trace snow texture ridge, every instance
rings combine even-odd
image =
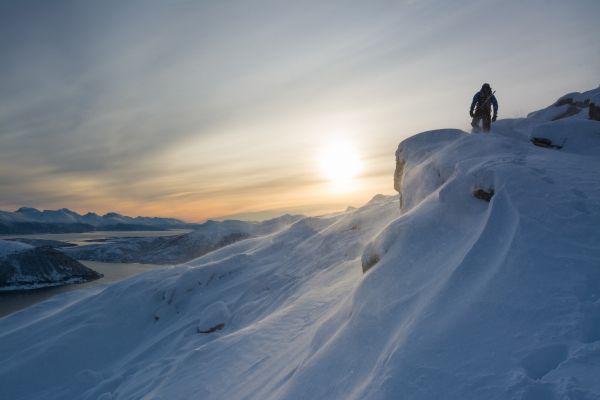
[[[600,122],[586,118],[586,107],[557,119],[556,104],[527,118],[497,121],[490,134],[469,134],[455,129],[425,132],[403,141],[398,148],[396,182],[402,198],[401,210],[396,196],[377,196],[365,206],[332,216],[302,218],[272,233],[239,241],[179,266],[149,272],[95,291],[82,291],[57,297],[0,320],[0,382],[0,398],[21,399],[308,399],[600,399],[600,174]],[[563,142],[561,148],[540,146],[532,141],[541,134]],[[580,102],[599,96],[600,89],[570,96]],[[476,197],[479,190],[490,195]]]

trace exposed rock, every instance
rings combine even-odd
[[[554,144],[553,143],[550,139],[539,137],[532,137],[531,140],[532,144],[533,144],[539,147],[550,148],[560,149],[563,147],[562,146]]]
[[[558,107],[568,105],[569,107],[562,113],[552,119],[553,121],[572,116],[577,114],[585,108],[588,107],[589,119],[596,120],[600,121],[600,107],[595,104],[596,103],[590,101],[590,99],[586,99],[581,101],[577,101],[570,97],[563,97],[557,101],[553,106]]]
[[[587,107],[589,103],[589,99],[586,99],[582,101],[576,101],[571,97],[566,96],[568,97],[563,97],[559,99],[555,102],[554,106],[557,107],[564,105],[568,105],[575,106],[580,108]]]
[[[363,274],[366,273],[366,272],[380,261],[380,256],[376,254],[372,254],[362,260],[362,268]]]
[[[224,323],[220,323],[206,330],[200,330],[200,328],[198,328],[198,333],[212,333],[223,329],[225,325]]]
[[[581,111],[583,107],[580,107],[576,105],[572,105],[568,107],[566,111],[560,114],[552,119],[554,121],[572,116],[577,114]]]
[[[399,194],[399,198],[400,208],[402,208],[403,204],[403,199],[401,190],[403,173],[404,171],[405,161],[402,159],[397,158],[396,161],[396,166],[394,176],[394,188]]]
[[[212,333],[219,330],[222,330],[227,322],[231,317],[231,313],[226,303],[222,301],[218,301],[209,305],[202,310],[200,318],[196,326],[196,331],[199,333]]]
[[[475,189],[473,192],[473,196],[478,199],[488,202],[490,202],[492,197],[494,196],[494,190],[492,189],[487,190],[487,191],[483,189]]]
[[[576,92],[570,93],[561,97],[550,106],[540,110],[528,114],[528,117],[546,121],[555,121],[563,119],[570,119],[574,117],[579,118],[590,115],[589,119],[594,119],[591,115],[597,110],[600,103],[600,92],[596,89],[584,92]]]

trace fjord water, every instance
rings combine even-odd
[[[189,229],[172,229],[174,230],[151,231],[98,231],[78,233],[36,234],[14,234],[0,235],[0,239],[14,239],[18,238],[31,239],[38,239],[62,241],[78,245],[82,245],[100,242],[110,238],[143,237],[173,236],[188,233],[192,230]]]
[[[147,271],[159,268],[164,268],[164,265],[132,263],[108,263],[92,261],[78,260],[84,265],[104,275],[101,279],[79,284],[74,284],[57,286],[30,290],[10,292],[0,292],[0,318],[50,298],[58,294],[76,290],[80,290],[118,281]]]
[[[78,260],[84,265],[104,275],[104,278],[84,283],[58,286],[24,291],[6,292],[0,292],[0,318],[50,298],[58,294],[92,287],[118,281],[150,270],[166,266],[152,264],[130,263],[108,263],[92,261]],[[80,245],[98,242],[114,237],[147,237],[170,236],[186,233],[190,230],[172,230],[168,231],[138,231],[132,232],[112,231],[62,234],[7,235],[1,235],[0,239],[21,238],[55,240],[67,242]]]

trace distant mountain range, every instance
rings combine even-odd
[[[22,234],[45,233],[69,233],[86,232],[100,230],[117,230],[121,231],[144,230],[162,230],[180,228],[187,228],[197,226],[194,224],[189,224],[180,220],[172,218],[142,217],[131,217],[112,212],[102,215],[90,212],[82,215],[65,208],[57,210],[40,210],[29,207],[22,207],[14,212],[0,211],[0,234]]]

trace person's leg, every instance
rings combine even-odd
[[[485,132],[489,132],[491,128],[491,118],[490,114],[486,114],[482,116],[483,124],[483,129]]]
[[[480,132],[480,130],[481,130],[479,125],[481,118],[479,115],[475,115],[472,120],[471,125],[473,129],[472,128],[472,132]]]

